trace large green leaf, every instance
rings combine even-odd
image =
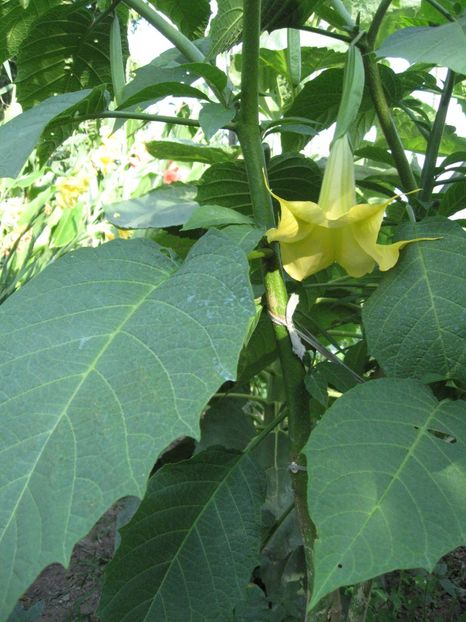
[[[198,38],[202,37],[209,20],[210,12],[210,5],[209,0],[197,0],[194,2],[191,0],[150,0],[154,6],[164,12],[183,34],[190,38]]]
[[[59,4],[62,0],[30,0],[26,9],[19,0],[0,0],[0,63],[17,54],[21,45],[26,38],[34,22],[41,14],[45,13],[51,8]]]
[[[309,509],[316,528],[314,591],[311,604],[315,605],[322,597],[341,586],[360,582],[395,569],[422,567],[431,570],[442,555],[465,542],[466,532],[466,440],[465,403],[449,401],[438,402],[427,388],[415,380],[381,379],[355,387],[335,402],[315,428],[305,449],[309,467]]]
[[[466,383],[466,316],[465,312],[466,250],[466,235],[460,225],[445,219],[437,218],[426,220],[415,226],[406,226],[399,234],[404,240],[419,237],[436,237],[441,238],[433,241],[416,242],[405,249],[399,262],[384,278],[376,291],[368,300],[363,309],[363,319],[369,350],[389,376],[414,377],[429,382],[442,379],[454,379]]]
[[[146,497],[130,524],[122,530],[122,542],[113,561],[107,567],[101,603],[100,614],[103,622],[140,621],[201,622],[227,620],[236,603],[241,600],[253,569],[259,561],[261,505],[264,499],[264,475],[248,454],[240,454],[216,448],[202,452],[189,461],[166,466],[150,480]]]
[[[106,84],[111,91],[111,77],[109,56],[110,46],[110,29],[113,18],[110,14],[98,20],[94,12],[80,4],[65,4],[55,8],[40,17],[35,21],[26,41],[21,44],[17,59],[18,65],[17,90],[18,99],[23,106],[27,108],[57,93],[65,93]],[[128,46],[125,39],[124,50]]]
[[[74,93],[70,93],[50,98],[31,109],[14,118],[0,128],[0,177],[15,177],[19,174],[27,159],[42,136],[50,136],[47,130],[53,120],[63,114],[68,115],[72,113],[80,103],[90,95],[91,90],[85,90]],[[45,138],[46,142],[50,145],[50,140]]]
[[[143,496],[147,477],[157,456],[172,440],[182,435],[198,437],[200,412],[218,387],[235,376],[238,357],[254,310],[248,275],[249,269],[244,252],[217,231],[210,231],[195,245],[182,265],[149,240],[115,241],[94,249],[80,249],[51,265],[0,306],[1,377],[0,396],[1,453],[0,458],[0,618],[6,617],[18,598],[42,568],[52,562],[67,564],[74,542],[85,535],[111,503],[126,495]]]
[[[188,184],[176,183],[159,187],[148,193],[139,197],[110,204],[105,209],[106,218],[117,227],[132,229],[159,228],[177,226],[184,224],[199,205],[195,200],[196,192],[196,187]]]
[[[413,63],[430,63],[447,67],[462,74],[466,74],[466,16],[456,21],[434,27],[430,26],[426,27],[407,28],[399,30],[384,40],[377,52],[378,57],[401,57]]]

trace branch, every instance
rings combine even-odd
[[[443,90],[436,115],[428,141],[425,159],[421,176],[421,189],[420,200],[424,202],[430,201],[435,181],[434,176],[439,149],[444,128],[449,105],[455,82],[455,74],[452,70],[448,70]]]
[[[175,28],[159,13],[143,0],[124,0],[125,4],[137,12],[140,16],[144,18],[163,35],[191,62],[205,62],[204,54],[183,34]]]
[[[238,126],[238,134],[245,161],[255,221],[261,226],[270,227],[274,225],[274,221],[271,197],[264,184],[263,173],[265,166],[264,154],[262,149],[258,110],[258,85],[261,0],[243,0],[244,12],[243,50],[241,84],[241,104]],[[289,432],[291,448],[291,461],[301,466],[297,471],[291,474],[296,508],[306,556],[308,591],[311,589],[313,572],[313,545],[315,537],[315,529],[308,512],[307,501],[307,474],[305,468],[305,457],[301,454],[310,432],[309,400],[304,385],[304,369],[300,361],[293,353],[287,327],[274,323],[274,331],[281,364],[287,399],[287,408]],[[271,316],[284,317],[288,298],[286,287],[281,273],[277,247],[273,257],[264,260],[264,280],[268,310]]]

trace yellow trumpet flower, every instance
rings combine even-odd
[[[268,230],[266,235],[269,242],[279,241],[284,270],[293,278],[299,281],[326,268],[335,262],[341,265],[351,277],[360,277],[372,271],[377,263],[381,271],[388,270],[396,264],[400,251],[405,245],[419,240],[406,240],[387,245],[376,243],[386,207],[393,199],[377,204],[356,204],[353,155],[346,134],[335,140],[332,146],[325,171],[318,204],[308,201],[287,201],[271,193],[280,203],[281,215],[278,227]]]

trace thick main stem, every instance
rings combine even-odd
[[[244,0],[244,20],[241,89],[241,105],[238,126],[238,134],[245,161],[255,221],[260,227],[270,227],[274,225],[274,219],[271,198],[264,184],[263,174],[265,163],[261,140],[258,111],[258,82],[260,19],[261,0]],[[305,460],[302,451],[310,432],[309,402],[304,385],[304,369],[300,361],[293,352],[287,329],[283,325],[273,324],[286,392],[289,433],[291,446],[291,461],[298,465],[298,469],[291,474],[297,513],[305,548],[309,589],[312,583],[312,555],[315,530],[309,515],[307,505],[307,475],[305,469]],[[272,316],[284,317],[288,298],[287,292],[280,268],[278,254],[264,260],[264,279],[268,310]]]

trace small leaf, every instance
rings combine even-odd
[[[404,58],[412,63],[429,63],[447,67],[461,74],[466,74],[466,16],[452,22],[434,27],[428,27],[406,28],[399,30],[387,38],[376,52],[379,57],[399,57]]]
[[[221,162],[228,162],[235,159],[238,154],[238,150],[219,147],[213,147],[188,141],[155,140],[145,143],[148,152],[155,158],[166,160],[173,160],[181,162],[200,162],[210,164]]]
[[[10,177],[14,178],[18,176],[22,168],[50,122],[64,112],[72,110],[74,106],[86,98],[91,93],[90,89],[74,93],[70,93],[50,98],[39,104],[32,109],[24,112],[7,123],[0,127],[0,177]]]
[[[122,542],[114,558],[107,567],[100,608],[102,622],[116,622],[127,620],[134,622],[185,621],[187,614],[192,622],[216,621],[228,618],[237,602],[241,600],[252,571],[259,561],[261,507],[264,497],[264,475],[249,455],[230,452],[216,448],[205,451],[188,461],[165,466],[151,478],[146,496],[130,524],[122,529]]]
[[[415,226],[406,226],[399,233],[404,240],[419,237],[437,237],[441,239],[414,243],[404,250],[398,264],[386,274],[378,288],[363,307],[363,320],[369,351],[377,360],[387,375],[418,378],[426,382],[450,379],[466,383],[466,323],[464,294],[466,273],[466,235],[460,225],[445,219],[427,219]]]
[[[212,205],[203,205],[198,207],[193,211],[188,220],[181,229],[185,231],[202,228],[206,228],[234,224],[253,224],[252,219],[232,209],[220,206]]]
[[[328,409],[312,433],[305,450],[309,472],[308,496],[310,513],[317,530],[315,549],[315,580],[311,606],[315,606],[322,597],[340,587],[361,582],[396,569],[417,568],[421,567],[431,571],[440,557],[463,543],[466,536],[466,505],[463,500],[466,487],[466,429],[464,423],[465,403],[449,401],[438,402],[428,388],[417,381],[387,378],[369,382],[351,389]]]
[[[137,229],[170,227],[182,225],[187,222],[193,212],[200,205],[195,201],[196,191],[195,186],[177,183],[159,187],[149,193],[133,199],[113,203],[104,208],[107,220],[119,228]]]
[[[199,114],[199,122],[206,138],[209,141],[216,133],[220,129],[225,125],[231,122],[236,112],[234,109],[225,108],[222,104],[212,103],[208,103],[203,106]]]

